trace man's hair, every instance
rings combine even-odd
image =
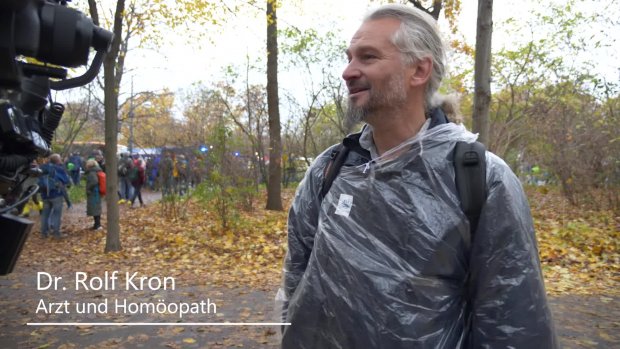
[[[425,90],[425,102],[427,110],[440,105],[444,102],[443,99],[435,95],[445,74],[446,69],[445,62],[445,47],[440,35],[436,21],[428,14],[423,11],[410,6],[395,4],[388,4],[377,8],[368,13],[364,19],[364,22],[385,18],[394,18],[400,20],[401,24],[399,29],[396,31],[391,39],[392,43],[401,51],[403,58],[405,64],[412,64],[417,62],[426,57],[430,57],[432,61],[432,70],[430,78]]]
[[[60,155],[56,153],[55,153],[51,155],[50,156],[49,158],[51,163],[55,164],[59,164],[63,161],[62,160]]]

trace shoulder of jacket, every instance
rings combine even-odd
[[[520,185],[520,181],[514,172],[506,162],[501,158],[495,154],[487,150],[486,155],[486,164],[487,186],[491,189],[499,185],[506,184],[509,182],[514,183],[518,182]]]

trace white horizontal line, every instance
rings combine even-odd
[[[287,326],[292,324],[290,323],[239,323],[221,322],[217,323],[199,322],[177,323],[140,322],[124,322],[120,323],[114,322],[94,322],[90,323],[82,322],[49,322],[45,323],[27,323],[28,326]]]

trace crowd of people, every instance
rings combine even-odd
[[[48,157],[32,163],[32,167],[38,167],[40,171],[40,176],[29,178],[26,187],[36,184],[40,189],[22,209],[22,216],[29,216],[33,210],[38,210],[40,214],[40,228],[41,234],[45,239],[49,236],[63,239],[64,235],[61,230],[64,204],[70,209],[73,207],[68,191],[71,186],[81,187],[82,173],[86,176],[85,185],[85,192],[87,200],[87,216],[92,216],[94,221],[92,229],[97,230],[102,228],[100,221],[101,211],[101,197],[99,189],[99,177],[96,172],[101,172],[105,169],[103,155],[100,151],[95,151],[84,161],[77,151],[63,160],[59,154],[55,153]]]
[[[86,215],[93,218],[92,230],[103,229],[101,224],[102,200],[111,195],[105,195],[106,179],[106,165],[102,150],[94,150],[86,157],[75,151],[63,159],[60,154],[53,154],[47,158],[32,162],[32,166],[40,168],[41,176],[29,178],[26,187],[36,184],[41,189],[22,209],[22,216],[28,216],[34,211],[39,211],[41,222],[41,234],[45,239],[49,236],[60,238],[64,236],[61,230],[64,204],[69,210],[73,207],[68,190],[71,186],[83,187],[86,195]],[[120,154],[118,161],[118,203],[133,208],[135,204],[146,205],[141,192],[145,187],[155,191],[161,190],[163,195],[183,195],[201,180],[198,171],[189,170],[197,166],[182,154],[176,154],[171,151],[165,151],[161,155],[146,157],[134,154],[133,156],[125,152]]]

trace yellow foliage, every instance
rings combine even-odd
[[[615,217],[612,211],[587,211],[582,208],[572,207],[554,189],[536,190],[530,189],[528,194],[532,208],[540,256],[546,283],[547,291],[551,294],[569,293],[574,294],[594,294],[603,291],[609,294],[618,294],[618,276],[620,272],[620,257],[618,245],[620,240],[620,217]]]

